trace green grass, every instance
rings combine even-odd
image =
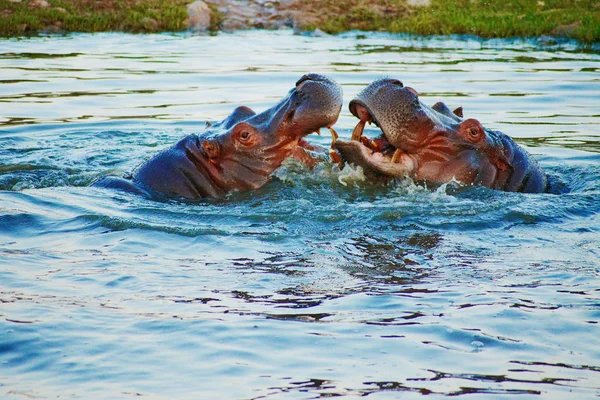
[[[292,8],[301,10],[303,17],[298,20],[303,29],[311,30],[317,28],[332,34],[350,30],[402,32],[426,35],[431,34],[469,34],[485,37],[549,36],[574,38],[587,43],[600,41],[600,3],[596,0],[505,0],[501,1],[465,0],[432,0],[428,7],[411,7],[403,0],[304,0],[296,3]],[[47,8],[28,8],[29,0],[14,3],[7,0],[0,0],[0,36],[13,36],[35,34],[46,29],[74,32],[120,31],[138,33],[164,31],[181,31],[186,29],[186,6],[193,0],[47,0],[51,6]],[[212,23],[213,30],[217,30],[222,17],[215,11]]]
[[[315,10],[313,20],[304,26],[307,29],[319,28],[329,33],[337,33],[354,29],[374,31],[403,32],[425,35],[434,34],[470,34],[488,38],[492,37],[549,36],[574,38],[588,43],[600,41],[600,3],[596,0],[571,0],[567,1],[551,0],[504,0],[500,1],[466,0],[431,0],[430,6],[420,7],[409,7],[403,0],[347,0],[343,2],[332,0],[313,0],[309,8]]]
[[[597,6],[598,2],[589,0],[558,1],[546,0],[542,2],[518,0],[490,2],[463,0],[445,4],[436,2],[429,13],[423,11],[406,19],[395,21],[390,24],[389,30],[395,32],[410,31],[421,34],[431,33],[446,34],[471,34],[484,37],[539,36],[543,35],[572,37],[586,42],[597,41],[600,37],[600,10]]]
[[[164,31],[181,31],[187,29],[186,23],[187,13],[186,6],[191,2],[186,0],[48,0],[50,8],[28,8],[28,0],[23,0],[19,3],[13,3],[7,0],[0,0],[0,36],[11,36],[35,33],[54,27],[67,32],[87,32],[118,31],[138,33]]]

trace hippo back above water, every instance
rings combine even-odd
[[[362,91],[350,104],[350,111],[360,120],[350,141],[338,139],[334,144],[344,161],[363,167],[366,175],[376,178],[387,179],[407,176],[419,181],[445,183],[454,180],[470,185],[479,185],[498,190],[535,193],[548,191],[548,178],[534,158],[504,133],[484,128],[477,119],[462,119],[462,108],[451,112],[445,104],[440,102],[430,107],[420,101],[417,92],[394,79],[382,79],[374,82]],[[366,122],[374,122],[382,131],[381,138],[369,139],[362,134]]]
[[[324,127],[331,127],[337,120],[342,104],[342,93],[339,85],[326,77],[315,74],[309,74],[302,77],[284,98],[275,106],[259,114],[244,106],[238,107],[224,120],[211,126],[203,133],[190,135],[154,156],[137,168],[130,179],[109,176],[101,178],[92,185],[96,186],[121,189],[149,196],[159,194],[163,196],[196,199],[221,196],[232,191],[242,191],[256,189],[268,182],[273,171],[279,167],[285,159],[291,156],[310,164],[314,161],[304,148],[311,148],[302,138]]]

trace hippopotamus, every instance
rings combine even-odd
[[[475,118],[464,119],[461,107],[453,112],[441,101],[430,107],[421,102],[417,91],[404,85],[398,79],[382,79],[372,83],[349,103],[350,112],[359,119],[350,141],[335,138],[333,146],[340,154],[343,161],[362,167],[366,176],[372,179],[387,180],[402,177],[409,177],[415,180],[441,184],[454,180],[466,185],[478,185],[497,190],[534,193],[548,191],[548,178],[535,159],[509,137],[501,132],[486,128]],[[374,140],[362,136],[366,122],[372,122],[382,130],[382,135]]]
[[[278,104],[258,114],[246,106],[239,106],[225,119],[208,127],[203,133],[188,135],[170,147],[155,155],[138,167],[128,179],[110,176],[104,177],[95,182],[94,186],[115,188],[149,196],[157,194],[194,200],[204,198],[219,197],[233,191],[245,191],[259,188],[268,182],[272,173],[290,156],[312,166],[316,161],[306,150],[314,149],[303,137],[324,127],[329,128],[337,121],[342,105],[342,89],[336,82],[324,76],[316,74],[306,74],[297,81],[295,86]]]

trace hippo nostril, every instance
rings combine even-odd
[[[363,105],[355,101],[352,101],[349,106],[351,113],[361,120],[362,121],[369,122],[373,120],[373,118],[367,108]]]
[[[298,88],[301,84],[307,81],[312,80],[312,78],[310,74],[307,74],[303,76],[296,82],[296,87]]]

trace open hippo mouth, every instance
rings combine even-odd
[[[366,105],[362,104],[357,99],[350,103],[350,110],[359,120],[351,135],[351,141],[362,144],[359,148],[363,151],[369,150],[372,157],[382,163],[390,163],[395,164],[399,157],[403,151],[391,144],[377,119],[373,115]],[[369,125],[373,124],[381,130],[381,134],[371,139],[363,135],[367,122]],[[343,147],[343,140],[337,143]]]
[[[396,79],[382,79],[374,82],[362,91],[349,105],[350,112],[359,119],[349,141],[335,138],[332,147],[338,151],[343,161],[362,167],[366,176],[386,179],[408,176],[414,177],[422,152],[428,148],[441,160],[445,159],[446,147],[450,147],[450,141],[434,143],[432,139],[447,127],[458,125],[460,121],[461,109],[457,109],[454,115],[442,102],[430,107],[422,103],[416,90],[404,86],[402,82]],[[370,138],[363,135],[366,123],[373,123],[383,131],[378,137]]]
[[[415,180],[441,184],[451,181],[509,191],[542,192],[547,189],[547,179],[543,171],[528,153],[502,132],[484,128],[478,120],[473,118],[463,119],[462,108],[458,108],[452,112],[444,103],[438,102],[431,107],[420,101],[418,93],[395,79],[383,79],[374,82],[365,88],[349,105],[350,110],[359,120],[349,140],[342,140],[334,136],[332,151],[337,150],[341,160],[362,167],[365,174],[370,180],[388,180],[392,178],[409,177]],[[367,138],[363,134],[366,123],[373,123],[381,129],[382,134],[374,138]]]
[[[420,106],[417,93],[414,89],[406,87],[399,80],[391,79],[375,81],[350,102],[349,108],[352,114],[357,117],[359,121],[353,131],[349,141],[334,137],[333,148],[339,151],[343,161],[362,167],[365,173],[373,177],[386,178],[407,176],[414,168],[414,160],[410,154],[412,135],[407,129],[408,123],[412,117],[418,113]],[[381,129],[381,134],[371,139],[364,135],[364,130],[367,123],[375,125]],[[395,92],[395,101],[390,103],[387,92]],[[397,113],[397,107],[401,107],[403,112]],[[399,102],[397,93],[402,93]]]

